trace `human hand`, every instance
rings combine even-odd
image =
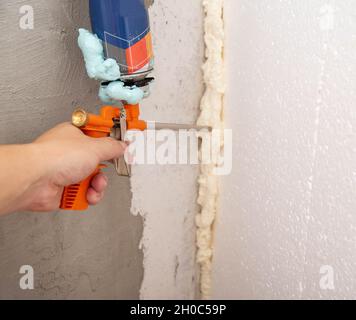
[[[53,211],[59,209],[62,194],[65,187],[80,182],[85,179],[93,173],[97,167],[99,163],[117,158],[123,155],[127,146],[125,143],[117,141],[111,138],[91,138],[85,135],[78,129],[68,123],[64,123],[56,127],[44,134],[30,145],[32,162],[36,162],[35,169],[37,176],[36,180],[31,186],[23,195],[23,205],[24,209],[32,211]],[[87,194],[87,199],[90,205],[94,205],[98,203],[102,200],[108,181],[107,177],[101,172],[93,178]]]

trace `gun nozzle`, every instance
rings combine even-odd
[[[83,109],[78,109],[74,111],[72,115],[72,124],[77,127],[79,128],[83,127],[87,124],[89,117],[88,113]]]

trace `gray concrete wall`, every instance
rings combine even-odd
[[[139,290],[142,278],[142,255],[138,248],[142,230],[141,219],[130,214],[130,206],[131,198],[129,180],[115,176],[114,172],[110,169],[110,187],[103,203],[85,213],[58,212],[50,214],[38,214],[20,213],[0,218],[0,299],[17,298],[39,299],[44,298],[110,298],[138,298]],[[83,66],[81,54],[76,44],[77,31],[79,27],[89,27],[87,0],[1,0],[0,5],[0,98],[0,144],[30,142],[40,134],[58,123],[69,120],[73,108],[80,105],[92,111],[99,102],[97,98],[97,82],[88,80]],[[19,268],[23,265],[33,265],[35,273],[35,290],[26,292],[19,289]],[[35,20],[34,30],[21,30],[19,26],[19,8],[23,5],[30,5],[34,7]],[[22,163],[26,167],[26,158]]]

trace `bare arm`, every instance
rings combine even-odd
[[[100,162],[110,160],[120,156],[124,153],[126,145],[110,138],[95,139],[87,137],[78,129],[69,124],[61,124],[43,135],[31,144],[19,145],[0,146],[0,215],[16,211],[52,211],[59,208],[63,187],[82,181],[92,173]],[[87,198],[91,206],[97,203],[102,199],[107,183],[107,179],[103,174],[99,174],[92,180],[91,187],[88,191]]]

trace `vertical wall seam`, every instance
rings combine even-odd
[[[204,37],[206,49],[206,60],[203,66],[205,87],[205,92],[201,101],[201,113],[198,122],[199,125],[206,125],[211,126],[215,129],[223,129],[223,105],[225,90],[224,51],[224,40],[225,36],[224,27],[223,6],[224,0],[203,0],[203,4],[205,15],[205,20],[204,25],[205,33]],[[197,215],[196,219],[197,231],[197,262],[200,270],[200,292],[202,300],[211,298],[212,284],[213,237],[213,228],[218,209],[219,183],[218,176],[213,173],[217,165],[213,163],[211,164],[202,164],[200,176],[198,180],[199,188],[198,204],[200,205],[200,211]],[[212,150],[219,150],[219,148],[212,148]],[[213,160],[218,158],[212,155]],[[220,149],[223,147],[221,142]]]

